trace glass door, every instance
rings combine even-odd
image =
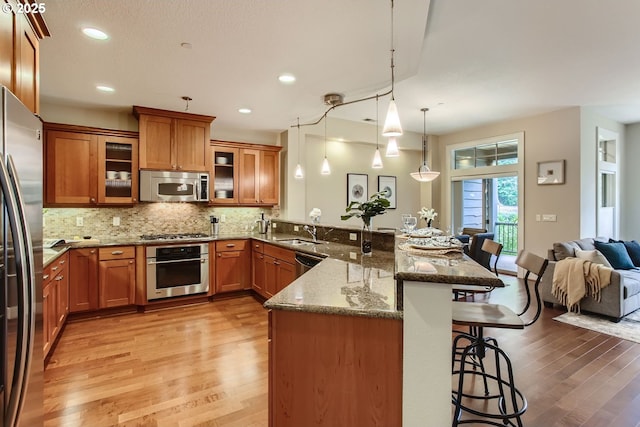
[[[138,194],[138,141],[133,138],[99,136],[98,142],[99,163],[98,172],[98,203],[115,204],[129,204],[137,202]]]
[[[238,178],[239,168],[239,150],[236,148],[220,146],[213,144],[213,170],[212,189],[210,194],[210,198],[214,204],[237,204],[239,200]]]

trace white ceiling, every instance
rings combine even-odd
[[[41,92],[43,102],[99,108],[129,110],[135,105],[182,111],[186,108],[181,96],[192,96],[189,112],[218,116],[213,126],[279,132],[294,124],[298,116],[302,122],[315,121],[324,113],[323,95],[330,92],[344,93],[346,101],[387,91],[390,86],[390,0],[51,0],[47,1],[45,18],[53,36],[41,42]],[[596,106],[601,114],[624,123],[640,122],[640,32],[636,21],[640,13],[639,1],[563,0],[395,0],[395,97],[404,129],[422,132],[422,107],[430,107],[427,123],[430,134],[442,134],[478,125],[575,106]],[[375,102],[371,101],[333,109],[330,116],[359,121],[375,117]],[[96,26],[112,36],[108,41],[94,41],[80,34],[81,26]],[[281,85],[276,77],[283,72],[293,73],[299,79],[293,85]],[[98,83],[113,86],[117,91],[108,95],[94,90]],[[247,106],[254,110],[251,115],[241,115],[236,109]],[[380,99],[381,122],[389,98]],[[193,44],[190,50],[180,46],[184,41]]]

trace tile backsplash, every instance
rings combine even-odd
[[[266,219],[279,214],[277,209],[253,207],[212,207],[191,203],[142,203],[130,208],[43,208],[44,238],[64,238],[69,239],[79,236],[90,236],[97,239],[115,239],[137,237],[143,234],[182,233],[210,233],[210,215],[225,216],[225,222],[220,224],[220,234],[241,233],[256,229],[256,220],[260,218],[260,213],[264,211]],[[113,226],[114,217],[119,218],[120,226]],[[78,218],[81,218],[82,226],[77,225]]]

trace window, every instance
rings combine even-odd
[[[464,169],[515,164],[518,163],[518,140],[508,140],[495,143],[478,145],[474,147],[467,147],[454,150],[453,154],[454,162],[454,169]]]

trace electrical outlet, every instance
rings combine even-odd
[[[349,255],[350,259],[355,260],[357,259],[357,253],[355,252],[350,252]]]
[[[226,222],[226,215],[222,214],[220,217],[220,222],[222,223]]]
[[[294,231],[297,232],[298,232],[300,228],[298,227],[300,226],[294,225]]]
[[[273,229],[271,230],[276,229],[277,225],[277,223],[271,223],[271,227]]]
[[[541,220],[541,216],[540,214],[536,214],[535,218],[537,222],[540,222]]]
[[[112,222],[113,226],[120,226],[120,217],[113,217]]]
[[[76,217],[76,226],[81,227],[84,225],[83,217]]]
[[[349,238],[351,241],[355,241],[358,240],[357,233],[349,233]]]

